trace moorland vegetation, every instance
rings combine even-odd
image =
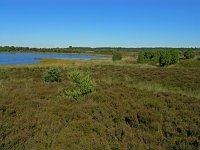
[[[88,61],[66,60],[45,60],[41,64],[24,66],[0,66],[0,149],[5,150],[55,149],[71,150],[84,149],[92,150],[94,149],[117,150],[125,149],[129,150],[138,149],[152,149],[199,150],[200,146],[200,78],[200,61],[198,53],[193,53],[197,56],[191,59],[185,59],[183,53],[179,53],[179,59],[177,60],[177,52],[169,52],[163,53],[167,59],[167,63],[173,65],[162,67],[158,65],[162,55],[158,51],[154,51],[151,55],[144,50],[139,53],[119,52],[122,56],[122,60],[118,61],[106,60],[92,60]],[[138,64],[141,61],[144,64]],[[68,94],[69,91],[74,94]]]

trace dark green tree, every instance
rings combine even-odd
[[[159,63],[161,67],[163,67],[167,66],[171,64],[171,56],[170,51],[162,51],[160,56]]]
[[[137,63],[138,62],[140,64],[144,64],[145,63],[144,52],[142,51],[140,51],[138,55]]]
[[[145,60],[149,60],[152,59],[152,52],[149,50],[148,50],[144,52],[144,56]]]
[[[190,49],[184,52],[184,56],[187,60],[188,59],[194,58],[194,54],[192,50]]]
[[[170,64],[176,64],[179,60],[179,51],[175,50],[170,50],[171,60]]]
[[[159,60],[161,51],[159,50],[155,50],[157,51],[152,51],[152,56],[151,60],[154,64],[159,63]]]
[[[113,52],[112,60],[115,61],[123,60],[122,59],[122,55],[118,52]]]
[[[51,67],[51,68],[45,71],[43,75],[43,78],[45,82],[60,82],[61,80],[61,70],[59,68],[55,67]]]

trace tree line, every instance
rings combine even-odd
[[[173,50],[184,51],[188,49],[192,50],[193,51],[200,51],[200,48],[169,48],[165,47],[161,48],[150,48],[152,47],[146,48],[132,48],[114,47],[99,47],[95,48],[87,47],[74,47],[70,46],[66,48],[36,48],[24,47],[6,46],[0,46],[0,52],[47,52],[64,53],[84,53],[93,52],[98,53],[111,54],[114,52],[112,51],[121,52],[137,52],[150,50],[152,51],[169,50]]]
[[[182,55],[183,57],[184,55],[185,59],[189,59],[194,58],[195,54],[194,56],[193,50],[189,49],[184,51],[173,50],[173,49],[171,50],[157,50],[149,51],[151,50],[145,51],[141,51],[139,52],[137,62],[141,64],[147,63],[154,64],[158,64],[162,67],[164,67],[172,64],[176,64],[179,60]]]

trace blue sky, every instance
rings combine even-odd
[[[117,47],[200,47],[200,0],[0,0],[0,45],[4,46],[7,45],[37,47],[68,47],[69,45],[76,46],[102,47],[106,46]]]

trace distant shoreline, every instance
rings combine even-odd
[[[112,56],[109,54],[105,54],[107,55],[101,54],[100,54],[93,52],[82,52],[80,53],[76,52],[72,53],[68,52],[67,53],[61,52],[48,52],[34,51],[9,51],[11,52],[5,51],[0,51],[0,53],[29,53],[44,54],[69,54],[80,55],[84,55],[99,56],[106,56],[104,57],[108,56]]]

